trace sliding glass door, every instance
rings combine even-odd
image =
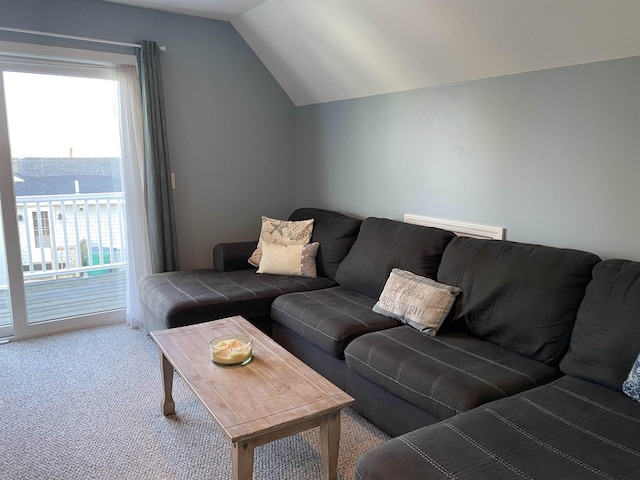
[[[26,63],[18,65],[0,63],[0,116],[0,158],[2,178],[0,185],[3,218],[0,242],[3,247],[0,257],[0,335],[49,333],[95,322],[97,317],[124,318],[126,274],[125,222],[119,125],[116,112],[116,90],[114,81],[106,79],[106,70],[56,66],[52,68]]]

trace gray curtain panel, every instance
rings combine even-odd
[[[152,41],[141,41],[141,47],[136,53],[140,77],[143,111],[146,183],[146,199],[148,215],[151,261],[153,273],[179,270],[178,250],[172,189],[171,188],[171,173],[166,128],[166,117],[163,93],[163,86],[160,65],[160,52],[158,44]]]

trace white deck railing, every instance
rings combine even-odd
[[[22,258],[23,271],[25,279],[64,274],[98,274],[108,270],[126,265],[125,244],[124,198],[122,193],[102,193],[98,194],[88,194],[33,196],[16,196],[16,201]]]

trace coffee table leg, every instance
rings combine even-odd
[[[337,467],[339,450],[340,430],[340,411],[329,413],[320,425],[321,444],[323,464],[325,480],[335,480],[337,477]]]
[[[164,416],[175,414],[175,403],[172,397],[172,390],[174,373],[174,369],[171,363],[167,359],[161,351],[161,366],[162,374],[163,392],[164,396],[162,404],[162,411]]]
[[[254,448],[253,444],[246,442],[237,442],[233,444],[232,455],[232,475],[233,480],[251,480],[253,477],[254,453]]]

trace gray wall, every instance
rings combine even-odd
[[[605,258],[616,257],[640,260],[640,57],[514,75],[447,86],[296,108],[297,204],[330,208],[363,217],[376,216],[400,219],[407,213],[507,227],[507,239],[589,250]]]
[[[604,257],[621,257],[640,260],[640,158],[640,57],[496,78],[448,86],[296,108],[229,23],[124,6],[96,0],[0,0],[0,25],[133,42],[148,38],[169,47],[162,57],[171,159],[178,180],[175,198],[182,269],[210,266],[210,247],[217,242],[256,238],[261,214],[285,218],[295,205],[331,208],[363,217],[371,215],[401,219],[404,212],[504,226],[509,239],[590,250]],[[99,48],[89,45],[0,32],[0,40],[39,42],[79,48]]]
[[[0,0],[0,26],[93,37],[134,43],[143,39],[154,40],[168,48],[162,59],[171,163],[177,177],[175,200],[181,265],[183,269],[211,267],[211,246],[218,242],[258,238],[261,214],[278,217],[288,216],[295,201],[295,192],[288,187],[293,184],[295,172],[295,107],[254,53],[229,23],[130,7],[96,0]],[[68,41],[0,32],[0,40],[40,43],[78,48],[97,49],[129,53],[133,51]]]

